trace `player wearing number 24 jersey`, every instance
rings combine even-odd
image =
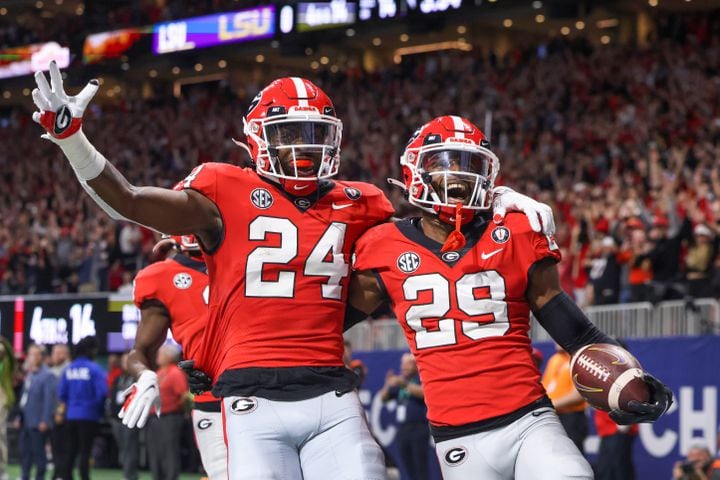
[[[525,216],[510,213],[501,227],[490,222],[491,195],[500,164],[481,131],[469,121],[456,116],[444,116],[427,123],[411,139],[401,160],[404,176],[403,186],[411,203],[423,209],[423,216],[372,228],[356,242],[354,269],[349,301],[348,324],[372,312],[384,299],[390,302],[417,362],[424,390],[430,425],[445,480],[547,480],[593,478],[590,466],[565,433],[540,382],[540,374],[531,356],[529,316],[531,309],[555,340],[571,353],[589,343],[613,342],[595,327],[560,289],[556,264],[561,258],[553,237],[533,232]],[[658,392],[654,399],[642,407],[645,412],[622,412],[626,421],[655,420],[670,406],[665,392]]]
[[[354,386],[357,377],[342,364],[342,331],[346,308],[350,253],[354,242],[365,230],[389,218],[393,209],[378,188],[367,184],[332,181],[339,168],[342,125],[328,96],[310,81],[296,77],[277,79],[256,96],[242,122],[254,166],[250,169],[212,163],[196,168],[177,189],[132,186],[89,142],[80,129],[82,113],[99,86],[93,80],[75,97],[66,96],[57,64],[50,63],[51,87],[41,72],[33,96],[39,110],[32,117],[47,130],[45,137],[61,147],[79,179],[110,214],[174,235],[194,234],[203,248],[210,279],[208,322],[196,362],[215,379],[214,393],[221,397],[228,455],[228,477],[233,479],[280,478],[285,480],[343,478],[373,480],[385,478],[383,455],[369,432]],[[504,195],[510,208],[522,196]],[[529,208],[528,214],[537,218],[537,209]]]

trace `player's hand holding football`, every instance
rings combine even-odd
[[[49,65],[50,80],[49,84],[43,72],[36,72],[35,77],[37,87],[32,92],[32,98],[39,111],[34,112],[32,118],[47,131],[42,137],[59,145],[70,162],[80,180],[89,181],[100,175],[105,166],[106,160],[92,146],[82,132],[81,128],[83,115],[87,106],[98,90],[99,84],[97,80],[91,80],[76,96],[68,96],[64,90],[62,76],[57,64],[53,61]]]
[[[493,188],[493,219],[495,223],[502,223],[507,212],[512,211],[523,212],[528,218],[532,230],[536,232],[552,236],[555,232],[555,226],[553,213],[551,207],[519,193],[507,187],[501,186]]]
[[[609,415],[618,425],[626,425],[638,423],[652,422],[656,420],[668,410],[673,402],[673,395],[670,389],[657,379],[648,373],[644,373],[643,380],[647,386],[650,394],[648,402],[641,402],[634,400],[629,402],[625,410],[612,410]]]
[[[194,368],[195,360],[183,360],[177,364],[186,374],[188,378],[188,383],[189,389],[192,394],[200,394],[211,389],[212,385],[212,379],[205,373],[198,369]]]
[[[155,407],[156,413],[160,417],[160,392],[156,373],[150,370],[144,370],[136,382],[125,391],[126,399],[118,415],[124,425],[131,429],[135,427],[142,428],[145,424],[153,406]]]

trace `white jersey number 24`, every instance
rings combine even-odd
[[[280,235],[280,245],[276,247],[256,247],[248,256],[246,264],[246,273],[245,294],[249,297],[270,297],[293,298],[295,293],[296,270],[277,268],[276,279],[263,279],[263,273],[267,265],[287,265],[298,257],[298,227],[286,218],[259,216],[249,224],[249,241],[265,241],[269,232]],[[304,262],[303,275],[308,276],[328,277],[321,287],[321,296],[325,299],[342,299],[341,280],[349,275],[349,265],[345,261],[343,250],[347,225],[339,222],[332,222],[317,242]]]

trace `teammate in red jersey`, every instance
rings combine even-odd
[[[366,229],[389,218],[394,210],[380,190],[366,183],[331,181],[338,169],[342,126],[327,95],[309,81],[295,77],[276,80],[257,95],[243,120],[254,169],[209,162],[195,169],[177,190],[132,186],[89,142],[80,129],[82,113],[99,86],[93,80],[75,98],[66,96],[57,64],[50,63],[51,88],[42,72],[35,76],[38,86],[32,96],[39,109],[32,117],[47,130],[45,137],[61,147],[78,177],[115,215],[175,235],[195,234],[204,251],[210,277],[209,316],[197,364],[215,379],[213,393],[221,397],[228,452],[228,477],[235,479],[252,478],[315,479],[338,478],[375,479],[385,477],[382,453],[367,429],[365,414],[354,389],[358,376],[344,367],[342,330],[346,307],[350,252],[355,241]],[[513,192],[503,196],[509,209],[525,205],[539,228],[537,203]]]
[[[199,246],[193,236],[166,237],[156,245],[156,250],[172,248],[165,260],[152,264],[138,272],[134,284],[134,302],[141,312],[141,319],[136,336],[134,347],[129,356],[129,367],[132,374],[137,378],[119,414],[126,426],[142,428],[146,422],[152,406],[160,413],[160,398],[157,377],[154,370],[157,351],[167,338],[168,329],[172,332],[173,338],[181,345],[185,358],[197,358],[203,331],[207,324],[208,277]],[[195,396],[192,414],[194,432],[204,469],[211,480],[227,479],[227,452],[224,440],[220,401],[209,392]]]
[[[422,380],[431,428],[444,479],[539,479],[592,478],[592,469],[565,433],[540,382],[540,374],[531,354],[529,315],[531,310],[556,341],[571,353],[587,343],[614,342],[594,327],[560,288],[556,264],[561,258],[553,237],[534,233],[525,216],[510,214],[501,227],[490,223],[491,191],[500,165],[479,128],[458,116],[444,116],[427,123],[411,139],[401,160],[409,201],[423,210],[423,216],[371,228],[356,244],[354,273],[351,285],[348,312],[350,323],[371,313],[384,300],[389,300],[416,358]],[[651,376],[646,379],[654,395],[649,403],[637,405],[637,412],[613,412],[616,422],[655,421],[671,404],[671,392]]]

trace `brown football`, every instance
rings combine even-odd
[[[573,382],[580,393],[592,406],[598,409],[608,411],[616,409],[625,410],[629,401],[634,400],[645,402],[649,400],[649,390],[642,378],[642,367],[635,357],[626,350],[618,346],[610,344],[591,344],[580,349],[572,357],[570,366]]]

